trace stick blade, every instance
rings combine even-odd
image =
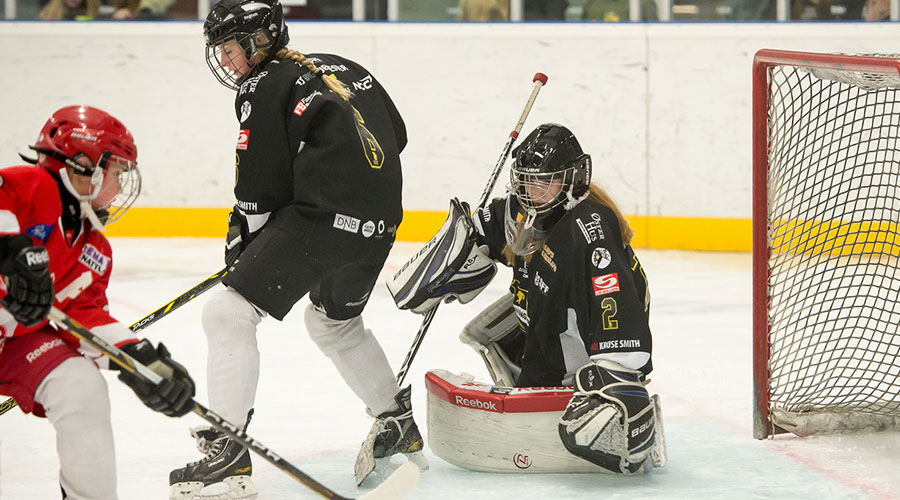
[[[420,475],[419,468],[413,462],[409,461],[402,465],[378,486],[371,491],[359,497],[358,500],[398,500],[403,498],[419,483]]]

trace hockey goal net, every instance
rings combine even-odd
[[[900,216],[900,59],[885,55],[859,56],[760,50],[753,61],[753,226],[754,436],[761,439],[787,430],[801,436],[816,433],[890,428],[900,423]]]

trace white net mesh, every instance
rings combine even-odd
[[[768,203],[769,274],[770,412],[776,425],[797,427],[797,419],[826,412],[830,414],[900,416],[900,225],[900,78],[896,75],[843,71],[811,70],[788,66],[775,66],[770,69]],[[829,419],[828,431],[837,430]]]

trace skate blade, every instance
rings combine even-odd
[[[249,476],[231,476],[218,483],[214,483],[204,487],[203,482],[187,482],[177,483],[171,486],[170,495],[170,500],[249,500],[257,498],[258,491]]]

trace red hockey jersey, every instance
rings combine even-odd
[[[56,307],[114,345],[120,346],[137,340],[129,329],[110,316],[106,291],[112,267],[112,254],[110,244],[104,235],[92,227],[88,221],[81,219],[81,231],[64,231],[62,220],[63,205],[57,182],[50,173],[42,168],[28,166],[7,168],[0,170],[0,236],[24,233],[30,236],[35,245],[46,246],[50,259],[49,267],[53,281]],[[0,337],[20,336],[41,328],[44,323],[29,328],[19,324],[6,309],[0,308]],[[91,348],[79,348],[82,352],[106,368],[107,362]],[[79,341],[67,333],[63,333],[63,339],[78,347]],[[5,282],[0,287],[0,298],[6,294]]]

